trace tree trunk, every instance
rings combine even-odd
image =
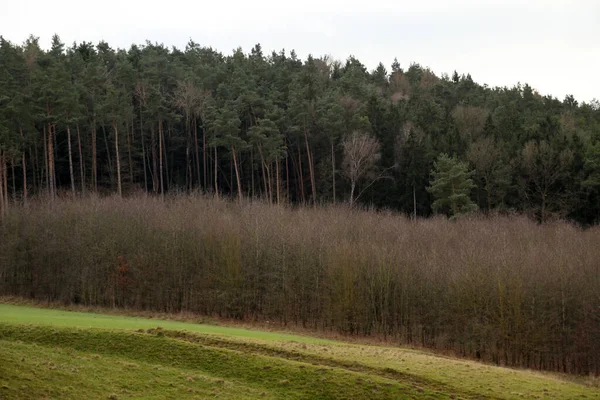
[[[37,175],[37,170],[39,170],[39,165],[38,146],[34,145],[33,148],[33,152],[31,148],[31,146],[29,152],[31,157],[33,157],[32,166],[34,189],[38,192],[39,192],[39,188],[43,185],[42,179],[40,176],[40,181],[38,184]]]
[[[42,182],[43,183],[45,179],[46,189],[49,193],[50,188],[49,175],[48,151],[47,136],[47,128],[45,125],[43,128],[43,138],[44,160],[44,168]]]
[[[82,151],[81,137],[80,132],[79,126],[80,125],[76,124],[77,137],[78,143],[79,162],[80,170],[80,174],[81,190],[83,195],[85,192],[85,182],[84,167],[84,163]]]
[[[280,203],[280,174],[279,172],[280,168],[280,164],[279,159],[277,159],[276,164],[276,195],[277,205],[281,204]]]
[[[287,153],[286,155],[285,161],[286,169],[286,201],[289,202],[290,200],[290,193],[289,174],[289,159]]]
[[[96,124],[95,119],[92,122],[92,174],[93,192],[97,192],[98,175],[97,172],[97,137]]]
[[[52,125],[48,124],[49,133],[48,138],[48,159],[49,171],[50,193],[50,197],[52,201],[55,197],[55,182],[54,175],[55,177],[54,168],[54,147],[53,132]]]
[[[313,163],[312,157],[308,140],[308,135],[306,129],[304,131],[305,142],[307,153],[309,166],[309,170],[311,182],[313,204],[316,208],[316,189],[314,172]]]
[[[26,155],[24,149],[22,152],[22,159],[23,181],[23,201],[24,205],[27,205],[28,190],[27,185],[27,176],[26,159]],[[20,135],[22,142],[23,140],[23,132],[21,127],[20,129]]]
[[[298,153],[298,162],[299,180],[302,203],[306,202],[305,198],[304,185],[302,167],[301,152],[300,148],[300,144],[298,141],[297,145]]]
[[[71,190],[73,197],[75,194],[75,190],[74,173],[72,155],[71,134],[69,125],[67,125],[67,138],[68,150],[69,170],[70,174]]]
[[[165,192],[168,191],[172,184],[172,173],[170,173],[169,168],[168,150],[166,142],[166,136],[171,137],[171,124],[167,123],[167,135],[165,135],[164,128],[162,134],[163,144],[164,160],[165,182]],[[173,163],[170,164],[173,165]]]
[[[458,214],[458,209],[456,201],[454,197],[455,193],[454,183],[453,181],[451,189],[452,197],[452,211],[454,216],[457,216]]]
[[[218,158],[217,147],[215,144],[214,149],[214,155],[215,153],[214,162],[214,181],[215,195],[217,199],[219,198],[218,179]]]
[[[207,156],[206,135],[206,131],[204,127],[202,129],[203,134],[202,132],[203,138],[202,137],[203,145],[203,177],[204,189],[206,192],[208,183],[207,174],[208,169]]]
[[[266,165],[260,144],[258,146],[260,158],[261,158],[261,167],[263,178],[264,191],[265,195],[265,199],[269,199],[270,203],[270,199],[268,185],[268,181],[267,174]]]
[[[353,207],[354,201],[355,182],[353,179],[351,182],[351,183],[350,202],[349,200],[350,206],[351,207]]]
[[[4,187],[4,191],[5,209],[8,210],[9,206],[8,185],[8,177],[7,158],[5,153],[3,163],[4,178],[3,176]]]
[[[241,204],[242,200],[242,189],[238,168],[238,166],[236,153],[234,145],[232,145],[232,150],[234,165],[236,177],[238,196],[238,200]]]
[[[11,166],[12,184],[12,194],[13,202],[17,201],[16,200],[16,186],[15,167],[15,162],[14,158],[12,158],[11,162]]]
[[[190,143],[191,139],[187,140],[186,141],[186,188],[190,193],[193,189],[193,178],[192,165],[192,161],[190,158]]]
[[[4,199],[5,209],[8,210],[9,206],[8,182],[8,174],[7,161],[7,157],[5,153],[2,159],[1,164],[2,164],[1,168],[3,172],[3,185]]]
[[[1,150],[0,152],[0,216],[4,216],[5,212],[4,194],[3,175],[4,177],[3,170],[3,156]]]
[[[197,177],[198,177],[198,187],[201,187],[201,181],[200,166],[199,151],[199,147],[197,129],[197,119],[195,116],[193,120],[194,126],[194,139],[195,149]],[[204,190],[206,190],[206,178],[204,175]]]
[[[334,205],[336,202],[336,183],[335,174],[336,176],[335,167],[335,154],[334,143],[332,139],[331,144],[331,150],[332,170],[332,180],[333,200]]]
[[[252,148],[250,152],[251,154],[251,199],[254,200],[255,196],[255,187],[254,168],[254,153]]]
[[[416,187],[414,183],[413,185],[413,218],[416,222],[417,215],[417,211],[416,194]]]
[[[130,133],[128,121],[126,124],[127,145],[128,147],[128,157],[129,173],[130,177],[129,182],[130,180],[130,184],[133,188],[134,182],[134,168],[133,163],[131,146],[133,134],[134,127],[133,123],[133,119],[132,121],[131,131]]]
[[[164,200],[164,192],[163,169],[163,139],[162,120],[159,120],[158,124],[159,144],[159,166],[160,186],[160,190],[161,196]]]
[[[143,128],[143,117],[141,105],[140,103],[140,133],[142,145],[143,171],[144,169],[144,192],[147,192],[148,188],[148,183],[146,159],[145,142]]]
[[[273,202],[273,187],[272,180],[271,165],[269,164],[265,164],[266,172],[267,170],[268,187],[268,191],[269,203],[272,204]]]
[[[119,140],[118,129],[116,121],[113,120],[113,127],[115,138],[115,154],[117,174],[117,193],[120,198],[122,195],[121,171],[120,163],[119,144]]]
[[[155,194],[158,193],[159,189],[158,166],[157,143],[156,137],[156,133],[152,124],[151,126],[151,142],[152,164],[152,169],[153,173],[152,177],[153,185],[153,191]]]

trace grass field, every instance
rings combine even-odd
[[[507,369],[400,348],[349,344],[303,336],[202,324],[66,311],[0,304],[0,399],[130,399],[229,398],[254,399],[507,399],[600,399],[600,389],[569,380],[562,376]]]

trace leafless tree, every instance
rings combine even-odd
[[[489,110],[478,107],[458,105],[452,112],[452,116],[460,134],[463,138],[475,140],[483,131],[487,119],[489,114]]]
[[[547,221],[549,203],[557,200],[560,194],[555,187],[557,183],[563,176],[573,161],[573,153],[569,150],[558,151],[552,148],[548,142],[542,140],[539,144],[534,141],[529,141],[524,147],[522,160],[526,175],[526,179],[529,184],[528,190],[526,190],[527,197],[536,197],[539,203],[540,217],[541,222]]]
[[[343,174],[349,179],[351,184],[350,201],[351,207],[354,202],[354,194],[357,183],[369,175],[374,170],[375,164],[380,160],[380,145],[377,139],[364,132],[355,131],[343,139],[342,145],[344,157],[343,164]]]

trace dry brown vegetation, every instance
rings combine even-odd
[[[600,228],[583,230],[565,222],[539,225],[520,217],[471,218],[455,220],[431,219],[414,222],[396,214],[353,210],[344,207],[288,208],[256,203],[243,204],[198,197],[181,196],[162,201],[151,197],[91,199],[32,204],[27,208],[12,208],[0,223],[0,293],[46,301],[170,312],[183,311],[248,321],[263,321],[358,336],[373,336],[507,365],[574,373],[600,374]]]

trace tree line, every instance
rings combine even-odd
[[[141,195],[123,198],[89,196],[84,199],[37,202],[27,207],[13,207],[0,222],[0,293],[43,302],[138,309],[175,313],[182,311],[246,321],[268,321],[272,326],[303,327],[310,330],[381,339],[397,344],[423,347],[498,364],[561,372],[600,375],[600,228],[596,226],[585,230],[565,222],[536,223],[523,216],[466,217],[453,221],[438,217],[414,221],[390,212],[367,212],[343,206],[303,207],[272,206],[265,202],[243,200],[242,204],[207,196],[169,195],[163,200],[157,196]]]
[[[450,215],[479,209],[483,211],[520,212],[542,221],[565,217],[586,225],[597,223],[600,215],[600,104],[596,101],[580,104],[571,95],[562,100],[538,94],[528,84],[493,88],[475,83],[469,74],[436,77],[432,71],[415,63],[403,69],[396,60],[389,71],[381,64],[371,72],[354,56],[342,62],[326,57],[299,59],[293,50],[265,54],[258,44],[247,55],[240,48],[227,55],[190,41],[184,50],[157,44],[132,45],[128,50],[111,48],[108,43],[75,43],[68,47],[55,35],[48,51],[41,49],[38,38],[31,36],[20,45],[0,38],[0,204],[2,213],[14,203],[26,203],[32,195],[65,196],[72,194],[149,192],[161,197],[170,192],[209,192],[219,196],[263,198],[269,202],[315,204],[347,202],[397,210],[417,217],[439,212]]]

